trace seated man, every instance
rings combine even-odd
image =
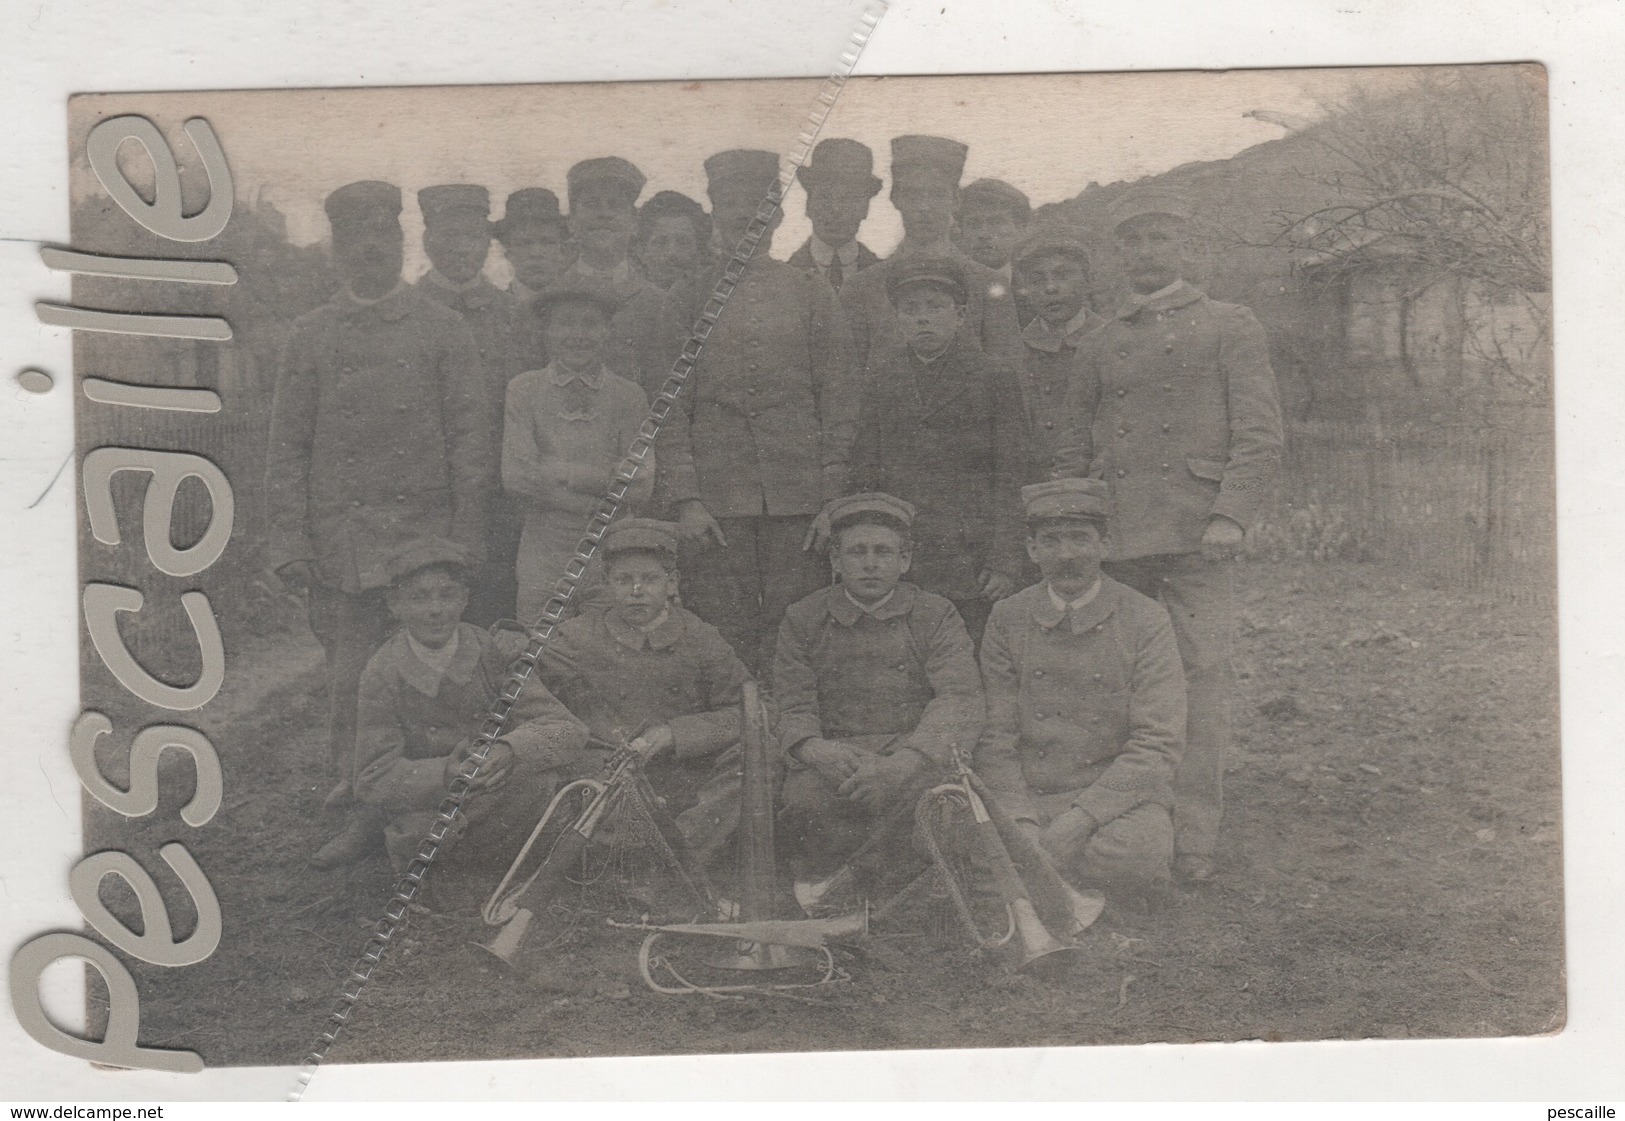
[[[521,634],[489,631],[459,621],[468,600],[468,557],[450,541],[426,539],[403,546],[389,561],[387,607],[401,627],[371,658],[362,675],[358,702],[355,788],[358,799],[386,813],[385,840],[395,870],[405,870],[423,842],[484,718],[507,679],[509,665],[525,645]],[[453,899],[470,900],[489,888],[507,867],[552,792],[558,768],[586,743],[587,731],[539,681],[530,680],[520,694],[502,738],[495,743],[473,783],[455,849],[442,848],[433,882],[451,886]]]
[[[643,756],[646,778],[676,816],[677,827],[701,871],[714,867],[738,825],[740,782],[741,688],[749,673],[718,630],[671,601],[678,585],[676,526],[643,518],[630,518],[613,522],[602,539],[606,602],[588,606],[560,627],[537,667],[545,684],[586,724],[597,744],[627,744]],[[596,746],[573,761],[571,778],[598,773],[608,757],[607,749]]]
[[[1109,503],[1104,482],[1068,478],[1023,487],[1028,553],[1042,574],[1042,581],[994,605],[979,653],[987,695],[987,723],[976,753],[975,767],[1010,815],[1027,826],[1073,882],[1153,897],[1168,883],[1173,853],[1173,777],[1183,749],[1186,713],[1185,683],[1169,617],[1158,603],[1100,573]]]
[[[839,582],[791,605],[781,625],[773,670],[781,736],[789,770],[783,787],[780,842],[792,862],[797,900],[811,913],[835,902],[840,884],[862,891],[893,884],[912,863],[908,842],[916,797],[946,771],[956,745],[968,749],[976,742],[985,715],[982,690],[967,629],[951,601],[900,580],[910,567],[913,505],[889,495],[871,492],[835,500],[829,507],[831,561]]]

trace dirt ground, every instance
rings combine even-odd
[[[476,964],[466,942],[491,935],[475,916],[415,914],[377,971],[330,1061],[358,1061],[1223,1040],[1516,1035],[1557,1031],[1565,1020],[1555,624],[1551,607],[1515,607],[1408,584],[1404,573],[1371,565],[1244,563],[1237,751],[1229,769],[1220,876],[1199,890],[1181,891],[1162,911],[1109,907],[1063,975],[1040,982],[1010,975],[974,950],[943,920],[891,928],[881,957],[837,954],[848,979],[790,999],[753,995],[737,1002],[650,993],[636,974],[637,937],[585,916],[556,951],[574,992],[539,991]],[[312,1045],[389,892],[383,855],[348,870],[318,873],[304,863],[334,825],[325,815],[320,652],[302,626],[233,653],[227,686],[206,724],[226,768],[226,803],[209,826],[181,832],[222,898],[225,935],[212,958],[185,969],[138,968],[144,1045],[195,1048],[211,1066],[297,1062]],[[138,850],[178,836],[174,811],[188,795],[178,777],[146,830],[105,834],[112,843]],[[104,896],[116,910],[122,902],[110,878]]]

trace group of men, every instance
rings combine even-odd
[[[1075,235],[1037,220],[1019,189],[986,178],[961,187],[967,146],[939,136],[892,140],[890,200],[903,219],[903,242],[883,260],[856,239],[882,182],[863,143],[825,139],[799,173],[813,235],[785,262],[758,251],[737,285],[587,573],[579,611],[558,630],[473,788],[465,833],[446,860],[488,873],[505,865],[558,784],[596,769],[616,746],[635,749],[700,865],[722,862],[738,818],[740,691],[754,677],[770,697],[782,776],[779,835],[803,906],[817,913],[838,889],[878,893],[910,862],[903,810],[962,758],[1075,880],[1135,893],[1212,877],[1233,687],[1231,565],[1280,458],[1281,424],[1263,331],[1246,308],[1212,301],[1184,280],[1191,202],[1158,188],[1124,193],[1109,217],[1130,296],[1106,315],[1094,309],[1090,251]],[[494,223],[485,188],[455,183],[419,191],[429,273],[405,283],[399,189],[373,180],[338,188],[326,200],[343,290],[294,326],[275,397],[269,466],[273,569],[308,593],[311,627],[327,651],[333,793],[348,823],[313,859],[337,867],[384,841],[398,865],[409,860],[522,640],[501,621],[535,622],[696,318],[779,173],[773,153],[734,149],[705,160],[709,208],[669,190],[642,201],[644,174],[618,156],[581,161],[567,172],[567,212],[545,187],[515,191]],[[515,275],[505,291],[483,277],[494,236]]]

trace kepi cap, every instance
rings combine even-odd
[[[968,208],[999,208],[1007,210],[1022,220],[1029,218],[1031,213],[1031,202],[1024,193],[1007,182],[990,178],[980,178],[960,189],[959,208],[962,212]]]
[[[779,157],[772,152],[764,150],[735,149],[714,154],[703,162],[708,179],[708,190],[713,198],[721,191],[753,191],[765,198],[777,183],[779,171]]]
[[[427,537],[412,540],[391,554],[385,565],[385,576],[391,585],[398,585],[416,572],[431,566],[448,565],[465,574],[474,561],[463,547],[445,538]]]
[[[497,239],[502,240],[524,227],[534,225],[560,225],[564,221],[557,195],[550,189],[539,187],[528,187],[513,192],[507,197],[503,218],[494,224],[493,230]]]
[[[918,285],[931,285],[948,291],[954,295],[956,303],[966,303],[968,293],[963,270],[957,261],[947,257],[923,255],[903,257],[888,265],[886,281],[887,298],[895,303],[904,289]]]
[[[580,161],[569,169],[567,176],[567,190],[572,197],[585,185],[601,183],[613,183],[627,191],[634,202],[641,193],[647,179],[636,166],[621,157],[607,156]]]
[[[634,517],[614,521],[604,532],[601,541],[602,554],[607,558],[616,553],[636,550],[660,552],[675,559],[678,545],[678,533],[676,524],[648,518]]]
[[[836,529],[845,521],[865,513],[879,514],[898,520],[905,528],[910,527],[916,515],[916,507],[907,501],[882,492],[864,492],[831,500],[824,509],[831,529]]]
[[[1026,520],[1030,522],[1056,518],[1070,518],[1104,521],[1108,518],[1111,506],[1109,490],[1105,481],[1089,478],[1062,478],[1022,486],[1021,495]]]
[[[1110,228],[1114,229],[1133,218],[1155,214],[1169,215],[1188,222],[1194,215],[1194,208],[1188,197],[1182,193],[1169,187],[1152,186],[1143,188],[1132,189],[1114,201],[1108,208],[1107,217]]]
[[[426,225],[431,225],[451,217],[462,215],[474,216],[483,221],[488,220],[490,207],[489,192],[485,187],[471,184],[446,184],[426,187],[418,191],[417,198],[421,214]]]
[[[966,144],[946,138],[926,135],[903,135],[891,140],[891,167],[894,189],[900,175],[920,172],[937,174],[948,178],[956,187],[962,175],[968,151]]]
[[[380,181],[367,180],[350,183],[331,192],[325,199],[324,208],[331,223],[335,224],[383,218],[397,218],[402,208],[401,191],[396,185]]]
[[[844,138],[830,138],[821,141],[813,150],[809,162],[797,169],[797,178],[810,193],[822,187],[843,183],[864,189],[871,198],[882,188],[882,180],[873,174],[873,153],[867,146],[855,140]]]
[[[1083,240],[1063,229],[1048,228],[1033,232],[1018,242],[1012,254],[1012,262],[1018,265],[1025,260],[1047,253],[1064,254],[1076,258],[1087,267],[1091,264],[1089,250]]]

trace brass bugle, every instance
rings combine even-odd
[[[657,925],[611,922],[612,926],[622,929],[636,929],[662,933],[706,936],[773,945],[821,949],[829,942],[861,937],[867,933],[868,917],[866,911],[830,918],[789,920],[765,920],[734,923],[694,923]]]
[[[1105,896],[1097,892],[1085,892],[1073,887],[1056,867],[1050,855],[1004,811],[996,796],[989,796],[979,776],[967,769],[963,779],[979,796],[979,800],[996,830],[1044,924],[1066,937],[1074,937],[1094,923],[1104,909]]]

